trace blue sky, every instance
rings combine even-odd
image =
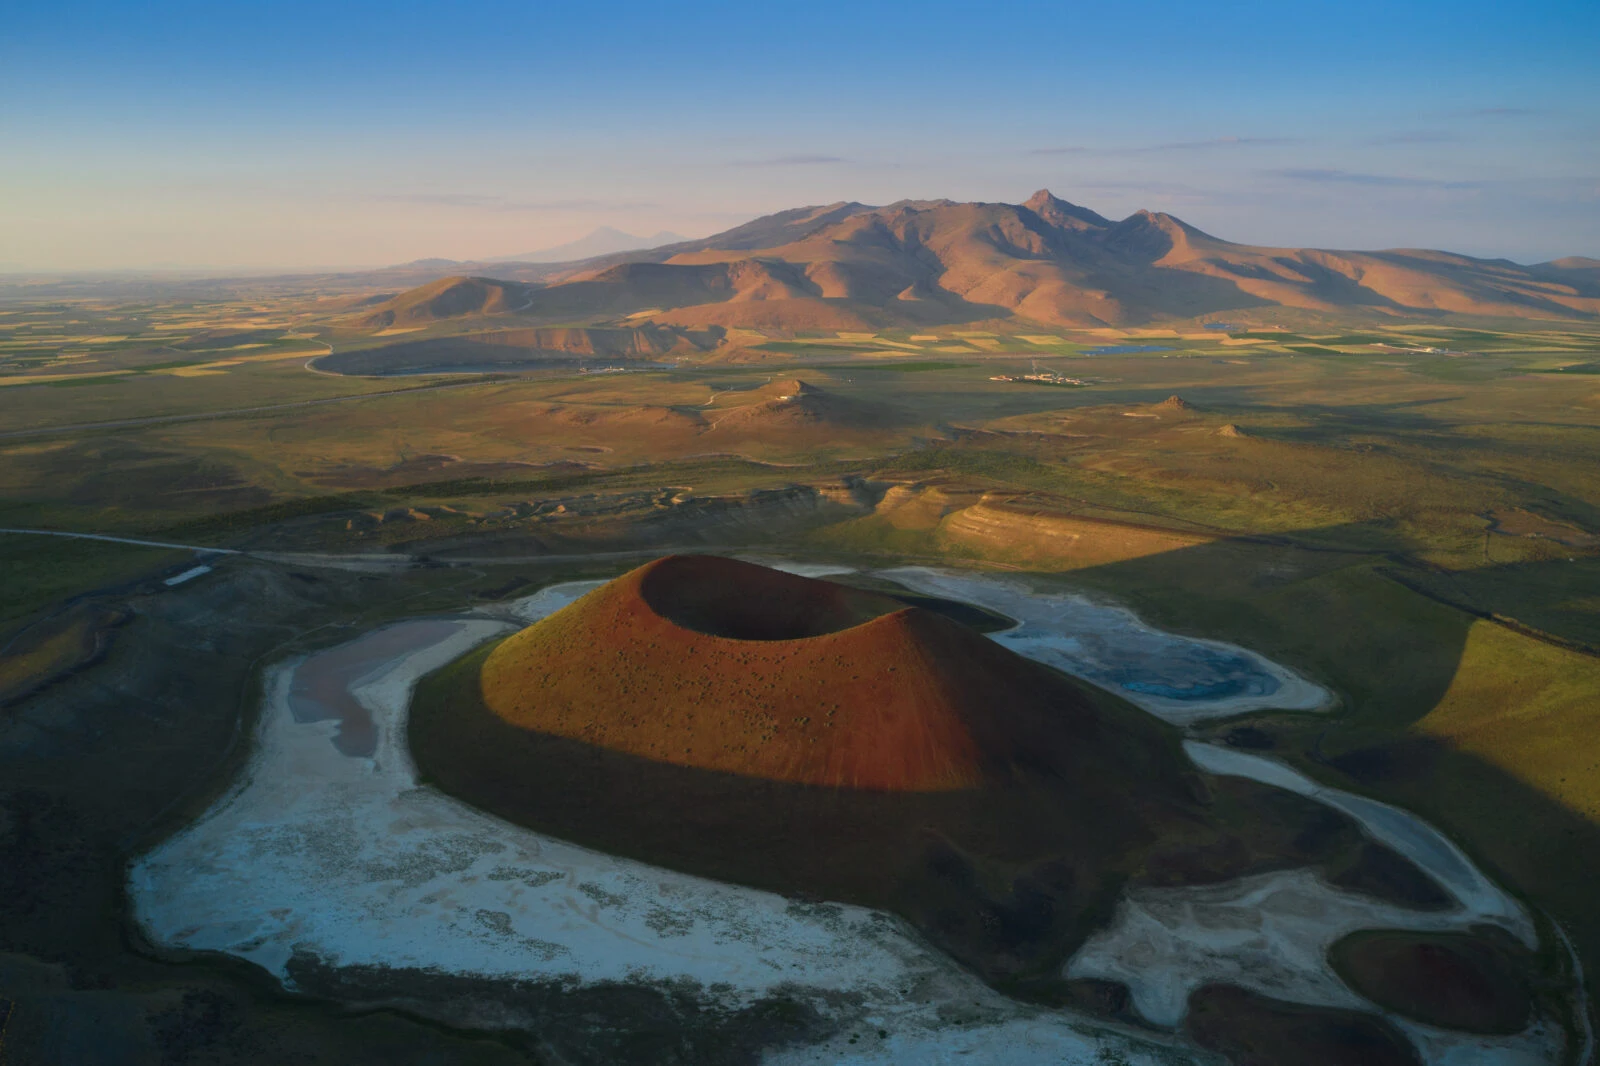
[[[1254,243],[1343,247],[1430,246],[1528,261],[1600,250],[1600,3],[1583,2],[1101,3],[543,4],[67,3],[12,0],[0,25],[0,269],[311,268],[512,254],[570,240],[603,223],[634,232],[709,233],[773,209],[845,199],[881,203],[912,196],[1019,201],[1041,186],[1114,217],[1145,207],[1170,211],[1217,235]]]

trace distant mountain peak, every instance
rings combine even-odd
[[[661,231],[649,237],[630,234],[609,226],[601,225],[580,239],[535,251],[509,256],[496,257],[488,262],[528,262],[532,263],[573,262],[596,257],[687,242],[688,238],[668,231]]]
[[[1139,209],[1122,221],[1121,225],[1127,226],[1131,228],[1135,226],[1169,232],[1173,232],[1187,227],[1178,219],[1168,213]]]
[[[1062,207],[1070,205],[1065,201],[1057,197],[1047,188],[1041,188],[1025,201],[1022,205],[1037,213],[1057,210]]]
[[[1045,221],[1057,227],[1075,229],[1110,226],[1110,221],[1092,210],[1076,205],[1057,197],[1049,189],[1040,189],[1021,205]]]

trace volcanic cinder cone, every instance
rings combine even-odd
[[[562,839],[699,874],[792,894],[893,908],[937,944],[991,979],[1059,982],[1059,962],[1106,916],[1129,880],[1164,885],[1217,881],[1279,866],[1320,863],[1356,878],[1363,839],[1354,824],[1308,800],[1236,778],[1203,784],[1181,752],[1177,731],[1115,698],[1087,688],[940,614],[879,594],[719,557],[664,558],[628,573],[531,626],[423,681],[414,700],[410,740],[420,770],[440,787],[482,808]]]
[[[482,666],[482,691],[489,710],[515,726],[678,765],[800,784],[901,791],[976,789],[987,776],[1004,774],[1020,759],[1070,765],[1076,747],[1093,742],[1100,724],[1083,696],[956,621],[879,595],[721,557],[668,557],[640,568],[502,643]]]

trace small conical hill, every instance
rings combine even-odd
[[[697,874],[797,895],[890,908],[961,962],[994,981],[1037,981],[1059,992],[1060,964],[1107,915],[1124,886],[1218,882],[1284,866],[1315,863],[1336,883],[1388,885],[1404,860],[1373,866],[1361,857],[1372,850],[1353,823],[1302,797],[1231,777],[1201,785],[1170,727],[1110,697],[1087,689],[940,614],[882,595],[715,556],[663,558],[628,573],[486,650],[472,653],[420,684],[410,718],[411,754],[437,787],[512,821],[565,840]]]
[[[762,433],[781,428],[830,427],[841,429],[867,429],[880,428],[893,424],[898,416],[888,405],[862,401],[830,391],[797,379],[776,381],[750,393],[733,395],[728,410],[710,415],[712,429],[724,433]]]
[[[512,725],[668,763],[800,784],[911,791],[973,789],[1020,758],[1040,758],[1066,738],[1093,733],[1097,724],[1086,702],[999,646],[955,622],[884,596],[718,557],[669,557],[640,568],[503,642],[483,664],[482,688],[489,709]]]
[[[441,279],[401,294],[378,305],[360,320],[364,326],[379,328],[409,324],[421,324],[473,314],[495,314],[511,311],[526,303],[530,287],[520,283],[481,277],[452,276]]]

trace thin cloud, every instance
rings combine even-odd
[[[1231,207],[1257,204],[1257,197],[1251,193],[1236,189],[1209,189],[1182,183],[1126,180],[1102,180],[1098,181],[1074,181],[1073,189],[1092,196],[1106,195],[1125,205],[1131,202],[1153,209],[1177,209]]]
[[[384,202],[502,212],[535,212],[585,210],[624,210],[657,208],[659,204],[649,202],[611,201],[592,199],[577,199],[542,201],[515,200],[496,195],[457,193],[416,192],[378,195],[372,198]]]
[[[732,161],[726,165],[737,167],[771,167],[804,166],[836,164],[850,161],[840,156],[816,154],[796,154],[761,159]]]
[[[1429,130],[1417,130],[1397,133],[1370,138],[1366,143],[1373,145],[1394,145],[1447,143],[1460,141],[1460,137],[1447,131]]]
[[[382,194],[373,198],[385,202],[408,203],[422,205],[476,208],[488,207],[503,202],[503,198],[464,193],[436,193],[421,192],[415,193]]]
[[[1111,191],[1131,191],[1171,196],[1207,196],[1212,195],[1207,191],[1187,184],[1152,181],[1126,180],[1081,180],[1074,182],[1074,188]]]
[[[1451,189],[1478,188],[1481,182],[1457,181],[1364,173],[1327,168],[1295,168],[1269,172],[1275,176],[1301,182],[1331,184],[1352,184],[1379,187]]]
[[[1473,118],[1508,118],[1525,117],[1548,113],[1545,109],[1522,107],[1515,107],[1503,106],[1463,110],[1453,113],[1456,117]]]
[[[1267,147],[1300,143],[1299,138],[1283,137],[1248,137],[1229,136],[1202,140],[1166,143],[1125,148],[1093,149],[1082,146],[1041,147],[1029,150],[1029,154],[1043,156],[1074,154],[1091,154],[1111,156],[1180,151],[1195,151],[1240,148]]]
[[[1132,149],[1131,152],[1153,152],[1201,150],[1223,148],[1276,146],[1298,143],[1299,138],[1281,137],[1238,137],[1230,136],[1196,141],[1174,142]]]

